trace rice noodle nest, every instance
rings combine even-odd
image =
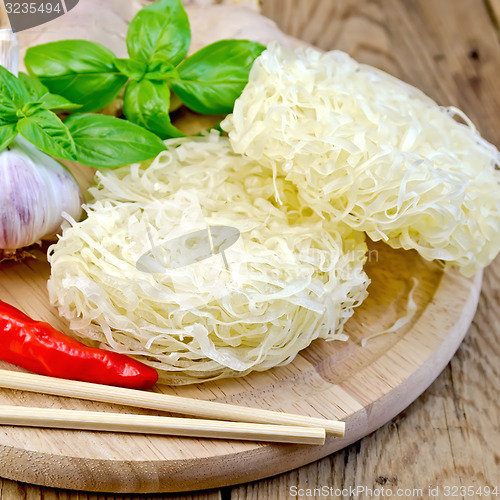
[[[87,218],[78,224],[69,217],[59,241],[48,250],[52,271],[48,286],[51,301],[79,336],[95,344],[129,354],[158,369],[162,383],[183,384],[239,375],[288,363],[315,339],[345,339],[343,325],[366,296],[369,280],[363,269],[367,251],[364,234],[343,224],[324,219],[300,204],[295,185],[279,177],[272,179],[268,170],[255,161],[234,153],[227,139],[214,134],[204,137],[166,141],[169,149],[150,162],[97,173],[97,185],[89,190],[93,198],[85,207]],[[219,253],[180,268],[149,271],[138,270],[138,260],[154,248],[164,248],[189,229],[195,231],[208,227],[227,226],[241,231],[237,243],[224,251],[227,267]],[[282,204],[275,202],[275,189],[280,193]]]
[[[301,48],[293,52],[274,43],[255,61],[249,82],[235,105],[233,113],[222,122],[222,128],[228,133],[234,151],[252,158],[293,183],[298,189],[300,201],[320,214],[364,232],[373,240],[383,240],[394,248],[415,249],[427,260],[442,260],[446,266],[455,265],[468,277],[490,263],[500,250],[500,179],[498,150],[480,136],[468,118],[457,109],[440,107],[420,91],[381,71],[358,63],[341,51],[321,53],[311,48]],[[455,116],[466,123],[458,123]]]

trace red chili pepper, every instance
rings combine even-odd
[[[78,341],[58,331],[47,323],[36,321],[9,304],[0,301],[0,359],[39,374],[68,379],[139,389],[144,389],[152,386],[158,381],[158,374],[155,369],[125,355],[101,349],[89,347]]]

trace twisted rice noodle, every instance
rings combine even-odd
[[[500,173],[495,167],[499,165],[500,154],[496,148],[481,138],[468,118],[455,108],[441,108],[418,90],[374,68],[361,65],[339,50],[324,54],[309,48],[293,52],[274,43],[255,61],[248,84],[235,105],[234,111],[221,125],[228,132],[234,151],[258,161],[298,187],[299,202],[334,221],[342,221],[354,229],[366,232],[372,240],[383,240],[394,248],[415,249],[427,260],[440,259],[448,266],[456,264],[465,275],[471,275],[490,263],[500,250]],[[455,121],[455,114],[467,124]]]
[[[273,183],[268,171],[254,161],[233,153],[228,140],[213,134],[207,137],[167,141],[169,151],[164,152],[150,164],[139,164],[98,173],[98,185],[90,191],[94,200],[86,207],[88,218],[79,224],[69,218],[61,238],[49,251],[52,273],[48,285],[51,300],[80,336],[136,357],[158,369],[163,382],[181,384],[243,374],[288,363],[315,339],[347,339],[342,332],[343,325],[366,296],[369,281],[363,269],[366,252],[364,235],[344,225],[325,220],[300,206],[295,186],[278,177],[275,184],[283,201],[282,207],[275,204]],[[239,241],[225,251],[229,272],[219,254],[181,268],[154,272],[139,271],[135,263],[155,245],[160,249],[189,228],[198,230],[204,226],[233,226],[242,232]]]

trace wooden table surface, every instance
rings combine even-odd
[[[332,496],[304,491],[302,498],[378,498],[366,489],[390,489],[394,498],[430,498],[428,486],[441,488],[436,498],[445,498],[447,486],[481,487],[498,486],[498,496],[486,495],[482,498],[500,498],[500,257],[485,271],[483,290],[477,313],[468,335],[451,362],[427,391],[404,412],[374,433],[342,451],[313,464],[277,477],[215,491],[176,495],[168,494],[133,496],[145,499],[169,498],[201,500],[252,500],[292,498],[297,489],[332,488]],[[360,61],[379,67],[420,88],[442,105],[454,105],[465,111],[486,138],[500,146],[500,0],[263,0],[263,13],[277,21],[283,30],[324,49],[343,49]],[[0,479],[0,500],[96,500],[127,499],[131,496],[78,493],[34,486]],[[457,489],[455,496],[461,498],[481,498],[477,494]],[[358,488],[357,493],[347,491],[335,497],[335,489],[345,489]]]

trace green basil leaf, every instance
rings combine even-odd
[[[75,142],[77,161],[90,166],[100,168],[110,168],[150,159],[155,157],[162,151],[166,149],[164,144],[156,135],[133,123],[113,117],[99,114],[76,114],[70,116],[65,122],[69,129]]]
[[[30,99],[24,87],[12,73],[2,66],[0,64],[0,96],[13,102],[18,109],[22,107]]]
[[[25,64],[30,74],[38,77],[51,93],[63,96],[71,102],[82,106],[79,111],[98,111],[113,101],[127,81],[127,77],[119,72],[113,63],[115,56],[110,50],[100,44],[83,40],[68,40],[35,46],[27,50]]]
[[[179,78],[179,73],[174,65],[167,61],[157,60],[152,62],[148,65],[148,69],[144,77],[145,79],[152,80],[170,80]]]
[[[48,88],[44,85],[36,78],[30,76],[23,72],[19,72],[18,78],[20,83],[23,85],[29,96],[30,100],[35,101],[40,101],[41,97],[50,92],[49,91]]]
[[[64,111],[71,111],[83,108],[80,104],[76,104],[71,102],[65,98],[61,96],[55,94],[47,93],[46,95],[42,96],[41,101],[45,109],[63,112]]]
[[[174,66],[183,60],[188,51],[191,39],[189,20],[180,0],[161,0],[141,9],[131,22],[127,34],[127,46],[129,55],[132,59],[149,62],[159,59],[169,60]]]
[[[16,137],[18,133],[16,129],[16,123],[9,124],[0,126],[0,151],[3,151],[12,141]]]
[[[114,59],[114,63],[118,70],[129,78],[138,81],[142,79],[145,74],[147,70],[147,64],[142,61],[138,61],[131,59],[120,59],[116,58],[118,59]]]
[[[75,144],[65,124],[52,112],[44,109],[41,109],[34,114],[21,119],[17,124],[17,130],[22,136],[42,151],[51,156],[71,160],[76,160],[75,149]]]
[[[19,118],[22,118],[31,116],[35,114],[42,108],[43,108],[43,103],[38,101],[36,102],[31,102],[27,104],[18,112]]]
[[[235,101],[240,95],[248,80],[249,73],[254,61],[265,48],[262,44],[245,40],[222,40],[205,47],[191,56],[178,66],[179,79],[171,82],[172,89],[188,108],[200,113],[211,114],[225,114],[231,112]]]
[[[61,96],[55,94],[51,94],[46,86],[41,83],[38,79],[30,76],[22,72],[20,72],[18,77],[20,82],[22,83],[28,94],[30,99],[34,102],[41,102],[44,109],[63,111],[69,111],[78,109],[82,107],[81,105],[73,103]]]
[[[125,93],[123,111],[128,120],[153,132],[163,139],[173,137],[180,137],[185,135],[172,125],[169,112],[170,102],[170,88],[166,82],[158,81],[143,80],[139,82],[130,82]]]
[[[5,96],[0,94],[0,126],[1,126],[18,122],[18,115],[17,117],[18,107],[9,98]]]

